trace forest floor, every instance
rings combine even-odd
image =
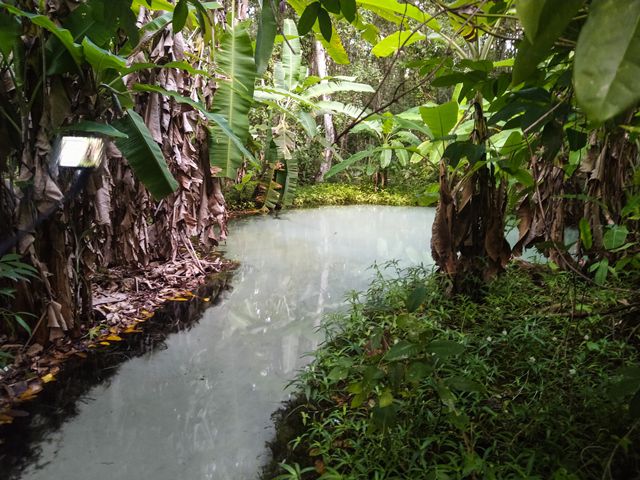
[[[296,379],[297,398],[275,416],[278,434],[272,446],[274,461],[263,478],[391,478],[436,479],[472,478],[635,479],[640,471],[640,295],[638,279],[613,280],[609,285],[599,286],[567,273],[552,271],[547,266],[519,263],[488,285],[477,303],[464,296],[447,297],[440,277],[421,269],[380,270],[376,280],[346,314],[326,320],[327,341],[315,354],[315,361]]]
[[[235,268],[235,264],[215,253],[210,255],[201,255],[196,262],[191,256],[164,263],[154,262],[144,269],[113,268],[96,274],[92,281],[94,316],[93,323],[84,324],[76,331],[40,344],[36,340],[37,336],[33,334],[26,343],[12,343],[6,338],[0,338],[0,350],[6,363],[0,370],[0,425],[12,423],[16,417],[27,415],[22,405],[38,396],[49,382],[54,382],[69,359],[86,358],[90,351],[110,348],[113,344],[124,341],[126,336],[141,333],[143,324],[154,315],[159,308],[171,302],[190,302],[197,296],[195,292],[215,275]],[[204,302],[212,300],[206,297],[198,299]]]

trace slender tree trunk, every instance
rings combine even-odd
[[[242,21],[246,20],[248,16],[249,2],[248,0],[237,0],[237,17],[236,17],[238,21]]]
[[[314,59],[315,69],[319,77],[323,78],[327,76],[327,63],[325,50],[320,42],[317,39],[314,43]],[[331,149],[327,146],[324,150],[322,159],[319,170],[315,178],[315,182],[323,182],[324,176],[330,168],[332,163],[333,153]],[[335,140],[335,130],[332,115],[326,112],[323,116],[323,121],[327,145],[331,145]],[[329,100],[329,95],[323,95],[321,100],[325,101]]]

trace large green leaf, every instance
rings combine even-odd
[[[323,113],[325,112],[335,114],[341,114],[345,115],[354,119],[358,119],[363,115],[362,108],[351,104],[345,104],[341,102],[333,101],[319,101],[316,105],[319,110]]]
[[[356,12],[357,8],[355,0],[340,0],[340,6],[341,10],[346,20],[353,23],[356,18]]]
[[[555,42],[564,31],[584,2],[584,0],[564,0],[560,2],[556,0],[536,0],[534,6],[530,0],[518,2],[518,15],[525,28],[526,36],[520,43],[514,66],[512,83],[516,85],[528,79],[542,60],[546,58]],[[532,32],[533,37],[528,36]]]
[[[292,158],[285,161],[285,176],[282,188],[282,190],[279,202],[281,206],[287,207],[293,204],[293,200],[297,191],[299,171],[297,160]]]
[[[91,0],[93,1],[81,4],[70,13],[64,20],[62,26],[70,31],[76,41],[81,41],[86,35],[90,35],[92,41],[97,45],[104,48],[111,40],[115,35],[118,29],[118,25],[105,20],[104,0]]]
[[[15,17],[4,12],[0,11],[0,52],[5,58],[9,57],[14,45],[18,39],[21,31],[20,24]]]
[[[373,11],[378,14],[382,12],[388,12],[398,14],[402,17],[407,17],[423,24],[435,31],[440,31],[440,26],[438,22],[428,14],[421,9],[409,3],[401,3],[396,0],[356,0],[357,3],[362,6]]]
[[[173,25],[173,34],[180,32],[184,27],[186,23],[189,11],[187,0],[178,0],[173,15],[172,23]]]
[[[382,147],[379,158],[380,163],[380,167],[383,169],[388,167],[391,163],[392,157],[393,152],[387,144],[383,144]]]
[[[348,56],[339,35],[333,26],[330,41],[326,41],[321,33],[319,25],[316,23],[313,27],[313,30],[317,39],[321,41],[328,55],[338,64],[350,64]],[[307,2],[304,0],[286,0],[300,17],[307,6]]]
[[[367,150],[361,151],[338,163],[331,167],[324,177],[325,180],[343,171],[354,164],[364,159],[372,156],[376,153],[381,151],[383,149],[380,147]]]
[[[310,99],[305,96],[290,92],[284,89],[275,87],[259,87],[255,89],[254,96],[255,99],[262,102],[268,100],[278,101],[289,98],[300,104],[301,106],[305,106],[311,108],[315,108],[316,103],[311,99]]]
[[[300,16],[297,27],[299,31],[300,35],[306,35],[310,31],[317,20],[318,16],[321,6],[319,2],[313,2],[306,7]]]
[[[618,114],[635,104],[640,98],[640,89],[637,82],[640,77],[640,0],[596,0],[592,3],[590,13],[578,40],[575,55],[574,80],[578,103],[589,117],[597,121],[604,121]]]
[[[545,0],[517,0],[516,5],[516,11],[519,19],[527,36],[531,42],[535,41],[541,21],[542,13],[544,9],[544,5],[551,3]]]
[[[367,84],[354,82],[342,81],[330,81],[317,84],[307,89],[303,95],[308,98],[316,98],[325,95],[331,95],[338,92],[365,92],[372,93],[375,91],[373,87]]]
[[[82,40],[83,53],[88,63],[93,67],[96,72],[102,72],[108,69],[113,69],[118,72],[122,72],[127,69],[126,61],[124,58],[114,54],[107,50],[100,48],[87,37]]]
[[[332,33],[330,41],[327,41],[323,36],[316,32],[316,38],[320,40],[325,50],[335,63],[343,65],[347,65],[350,63],[348,55],[338,33],[332,25]]]
[[[212,113],[221,115],[226,120],[234,134],[244,143],[247,139],[249,131],[249,123],[248,114],[253,102],[253,95],[256,72],[255,62],[250,37],[244,25],[239,23],[222,36],[220,49],[217,51],[216,58],[220,73],[226,76],[226,80],[220,82],[219,88],[214,98]],[[221,169],[218,175],[230,178],[235,178],[237,168],[241,165],[243,158],[243,153],[227,133],[223,132],[219,123],[211,126],[210,153],[210,161],[212,165]]]
[[[291,92],[298,85],[298,76],[300,72],[301,60],[301,46],[295,22],[289,19],[285,19],[283,26],[283,30],[286,40],[282,46],[282,65],[284,76],[284,89]]]
[[[416,42],[426,39],[426,36],[420,33],[406,30],[398,31],[386,37],[375,45],[372,50],[372,53],[378,57],[386,57],[395,53],[400,49],[406,46],[408,46]]]
[[[583,248],[586,250],[590,250],[593,244],[593,240],[591,228],[589,222],[586,218],[581,218],[579,222],[579,233]]]
[[[67,29],[59,27],[48,17],[44,15],[40,15],[23,11],[16,7],[8,4],[3,1],[0,1],[0,8],[4,8],[10,13],[17,16],[28,18],[32,23],[41,27],[47,30],[55,36],[64,46],[69,52],[71,56],[77,65],[81,65],[83,58],[82,51],[82,47],[74,42],[73,36]]]
[[[278,183],[274,180],[274,176],[278,162],[283,161],[280,151],[272,139],[268,137],[268,146],[264,153],[264,165],[265,169],[259,182],[258,189],[259,193],[255,199],[262,204],[262,207],[271,210],[275,209],[281,199],[282,185]]]
[[[256,42],[255,54],[256,72],[258,76],[262,76],[266,70],[273,50],[277,29],[277,24],[275,14],[272,5],[272,0],[263,0]]]
[[[435,107],[420,107],[420,112],[424,122],[429,128],[435,137],[437,139],[441,139],[450,133],[457,121],[458,109],[458,105],[456,101],[451,101]]]
[[[116,129],[126,134],[129,138],[116,138],[115,143],[130,165],[138,179],[144,184],[155,199],[159,200],[172,193],[178,188],[178,184],[169,170],[165,159],[157,143],[153,140],[152,135],[145,124],[141,116],[132,110],[127,110],[125,117],[113,123]]]
[[[627,238],[629,231],[625,226],[614,225],[609,227],[604,235],[603,240],[603,245],[605,249],[609,250],[613,250],[622,246],[623,246]]]

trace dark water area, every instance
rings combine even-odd
[[[0,479],[20,478],[23,470],[29,464],[38,463],[41,450],[40,441],[46,436],[59,430],[63,424],[79,414],[81,404],[92,400],[88,394],[95,386],[105,384],[116,374],[123,363],[137,357],[166,349],[165,341],[170,334],[190,330],[202,315],[204,310],[219,303],[228,289],[232,271],[211,276],[195,293],[195,297],[188,302],[167,302],[148,320],[138,325],[140,333],[122,334],[122,342],[114,342],[108,347],[87,350],[85,359],[75,355],[68,359],[54,382],[50,383],[35,399],[15,407],[28,415],[16,417],[12,424],[0,426]],[[209,297],[207,302],[202,300]]]

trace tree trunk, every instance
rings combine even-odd
[[[326,112],[323,116],[324,133],[327,145],[324,150],[322,160],[317,174],[315,178],[315,182],[324,182],[324,176],[331,167],[333,152],[329,145],[333,144],[335,140],[335,130],[332,115]],[[325,50],[319,40],[314,41],[314,65],[317,75],[322,78],[327,77],[327,63]],[[321,100],[328,101],[329,95],[322,95]]]
[[[248,0],[236,0],[238,1],[237,8],[237,19],[238,21],[242,21],[246,20],[248,16],[249,2]]]
[[[480,295],[482,284],[503,270],[510,258],[511,250],[504,237],[504,217],[506,209],[506,186],[504,181],[497,182],[492,166],[485,165],[473,173],[466,172],[460,177],[453,176],[448,170],[445,157],[440,163],[440,198],[432,230],[432,255],[440,271],[451,277],[453,292],[467,294],[473,297]],[[482,98],[478,94],[474,102],[474,112],[475,128],[471,138],[476,145],[485,144],[487,137],[486,121],[482,109]],[[479,161],[487,160],[484,155]]]

